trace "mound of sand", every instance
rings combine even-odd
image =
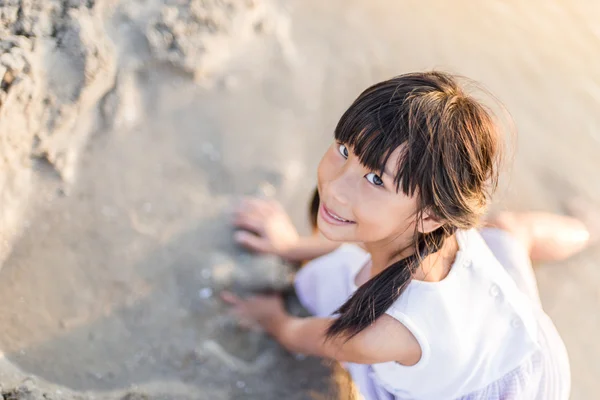
[[[262,193],[282,200],[299,226],[306,225],[304,208],[315,182],[315,166],[331,138],[337,119],[355,96],[372,82],[403,72],[433,68],[447,69],[481,81],[507,105],[521,130],[512,185],[504,194],[501,206],[559,212],[568,195],[600,199],[597,177],[600,136],[598,57],[600,38],[595,27],[600,11],[586,3],[532,0],[528,2],[421,2],[415,1],[213,0],[0,0],[0,262],[4,260],[0,275],[0,379],[3,399],[208,399],[212,400],[330,398],[333,392],[329,367],[314,359],[289,354],[263,334],[239,331],[215,294],[225,285],[243,289],[289,286],[291,270],[276,259],[251,256],[232,246],[227,214],[237,195]],[[599,307],[597,254],[591,251],[563,265],[537,270],[542,301],[565,339],[573,365],[573,399],[591,399],[598,389],[600,347],[592,346],[600,321],[588,317]]]
[[[132,129],[150,117],[153,94],[178,82],[185,85],[210,84],[225,63],[253,42],[269,35],[276,38],[281,20],[279,12],[267,1],[174,0],[156,1],[137,1],[9,0],[0,2],[0,163],[1,204],[0,211],[0,264],[10,255],[9,265],[19,251],[13,243],[27,241],[27,236],[43,224],[53,236],[66,238],[59,226],[46,226],[44,208],[58,199],[81,205],[81,187],[102,178],[95,172],[82,172],[82,157],[90,137],[106,132]],[[91,304],[78,303],[84,317],[68,317],[75,309],[59,307],[47,313],[47,301],[21,309],[18,305],[7,306],[5,315],[20,315],[31,321],[24,325],[15,322],[5,332],[2,349],[19,367],[4,359],[0,369],[1,382],[17,388],[1,392],[4,399],[100,399],[219,398],[230,389],[211,389],[209,384],[163,383],[130,391],[126,389],[128,380],[135,380],[136,368],[143,360],[125,360],[109,354],[129,346],[118,335],[89,353],[90,344],[82,341],[78,355],[71,352],[78,344],[53,345],[54,356],[42,355],[28,361],[18,358],[42,338],[60,334],[98,317],[93,303],[116,304],[120,301],[135,305],[137,296],[147,295],[147,283],[126,283],[129,299],[102,300],[103,280],[75,280],[70,289],[58,289],[48,278],[35,277],[43,269],[33,268],[24,289],[10,278],[10,286],[25,297],[27,292],[58,299],[63,291],[89,294]],[[273,258],[234,258],[217,251],[203,258],[210,267],[194,272],[202,281],[189,280],[193,302],[211,301],[204,322],[219,327],[219,303],[211,300],[215,291],[222,287],[238,286],[246,290],[290,285],[290,270]],[[250,341],[243,339],[243,334],[224,327],[225,337],[198,346],[191,337],[182,341],[188,347],[175,351],[176,370],[188,374],[213,359],[214,367],[250,371],[272,362],[274,346],[260,358],[263,336],[255,336]],[[155,235],[147,220],[136,217],[132,222],[136,235]],[[139,151],[134,145],[121,144],[119,148],[125,160],[137,160]],[[156,341],[138,336],[137,342],[170,347],[167,335]],[[201,149],[213,162],[219,160],[219,152],[207,143]],[[112,365],[101,373],[98,363],[82,366],[87,356]],[[61,268],[60,276],[77,276],[87,268],[80,265],[74,270]],[[189,313],[189,305],[180,305],[166,313]],[[166,301],[179,297],[174,288],[165,292]],[[84,336],[103,338],[105,327]],[[34,379],[28,362],[33,363],[41,376]],[[146,356],[139,350],[124,351],[138,358]],[[100,162],[111,159],[109,154],[103,153],[97,157]],[[103,391],[87,390],[103,381]],[[112,281],[116,276],[107,270],[102,275]],[[103,216],[111,215],[110,207],[103,206]],[[153,368],[158,375],[164,367],[157,363]],[[128,169],[114,159],[113,167]],[[168,321],[158,312],[153,319]],[[107,193],[118,195],[118,189],[112,187]],[[238,390],[244,392],[243,382],[238,380]],[[111,381],[121,382],[116,387],[105,383]],[[79,390],[68,390],[61,382]],[[84,226],[95,226],[95,222],[87,221]]]

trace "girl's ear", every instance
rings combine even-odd
[[[420,233],[426,234],[434,231],[443,225],[443,221],[439,218],[430,210],[424,210],[422,216],[421,221],[417,224],[417,228]]]

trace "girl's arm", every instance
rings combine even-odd
[[[342,362],[351,362],[361,364],[371,364],[396,361],[404,365],[415,365],[421,357],[420,347],[412,334],[397,321],[386,315],[379,318],[374,324],[351,339],[339,338],[325,340],[325,333],[333,318],[300,318],[287,315],[267,330],[282,346],[292,352],[332,359]]]
[[[271,240],[267,237],[247,231],[240,230],[234,234],[234,240],[242,246],[256,252],[275,254],[287,260],[294,262],[308,261],[329,253],[339,247],[340,243],[330,241],[321,236],[313,236],[297,237],[293,240],[288,241],[285,245],[274,246]]]
[[[298,238],[296,244],[285,251],[280,255],[284,258],[291,261],[308,261],[329,253],[341,246],[339,242],[332,242],[322,236],[315,236],[307,236]]]
[[[255,252],[274,254],[291,261],[306,261],[326,254],[336,249],[341,244],[330,241],[319,235],[300,237],[290,218],[281,205],[277,201],[254,198],[246,198],[235,211],[234,224],[241,229],[235,232],[234,239],[237,243]]]
[[[335,338],[327,340],[325,334],[333,318],[300,318],[289,315],[283,307],[283,303],[280,297],[275,295],[267,296],[256,296],[245,299],[241,299],[230,293],[223,293],[222,298],[233,306],[234,312],[243,321],[251,321],[257,323],[287,349],[292,352],[332,359],[343,362],[350,362],[362,364],[369,364],[393,361],[397,361],[404,365],[415,365],[421,357],[421,348],[417,341],[407,328],[398,321],[387,315],[380,317],[370,326],[351,339],[342,338]]]

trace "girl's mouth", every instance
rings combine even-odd
[[[321,216],[327,223],[335,225],[339,225],[354,224],[355,222],[348,220],[345,219],[332,212],[332,211],[327,208],[323,202],[321,202],[320,211]]]

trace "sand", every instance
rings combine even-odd
[[[588,2],[531,1],[526,3],[508,2],[327,1],[62,1],[0,1],[0,76],[4,70],[0,94],[0,157],[2,269],[0,299],[0,378],[6,398],[107,399],[287,399],[332,398],[335,391],[328,364],[288,354],[266,336],[238,331],[214,294],[225,285],[247,288],[289,284],[290,270],[275,259],[248,256],[231,244],[228,211],[240,195],[261,193],[275,196],[289,208],[295,222],[306,232],[306,207],[317,163],[344,108],[370,83],[402,72],[439,67],[480,81],[505,104],[519,132],[514,167],[507,172],[494,208],[566,212],[565,204],[577,196],[600,208],[600,133],[600,64],[600,32],[595,28],[600,8]],[[600,274],[597,246],[563,263],[539,266],[537,272],[543,304],[555,321],[569,349],[573,373],[573,399],[590,399],[599,390],[600,348],[594,340],[599,330]]]

